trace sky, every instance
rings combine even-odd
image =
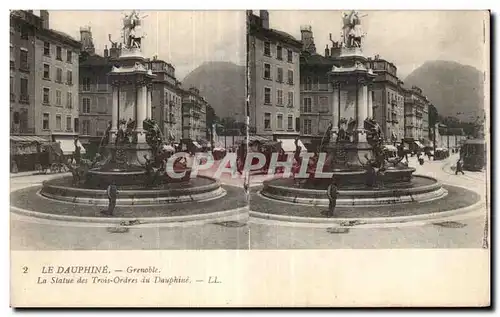
[[[143,50],[147,58],[158,54],[158,58],[170,63],[176,68],[176,76],[180,81],[191,71],[205,62],[212,61],[228,61],[241,65],[245,65],[245,11],[139,11],[139,16],[146,16],[143,22],[143,31],[147,34],[143,42]],[[120,42],[121,38],[122,19],[125,13],[129,13],[132,11],[58,11],[50,10],[50,28],[67,33],[76,39],[80,41],[80,26],[91,26],[96,53],[103,55],[105,45],[111,46],[107,35],[112,34],[112,40]]]
[[[487,16],[484,11],[360,11],[360,16],[367,15],[361,18],[363,30],[366,34],[363,50],[366,56],[373,56],[378,53],[382,58],[394,63],[398,69],[398,76],[402,79],[425,62],[429,60],[448,60],[475,67],[480,70],[485,70],[485,59],[484,55],[489,48],[483,42],[483,21],[487,21]],[[328,33],[332,33],[333,40],[340,40],[341,25],[341,11],[269,11],[270,27],[284,31],[300,39],[300,25],[311,25],[315,41],[317,52],[323,55],[326,44],[331,45]]]

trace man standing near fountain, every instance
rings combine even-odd
[[[338,186],[337,186],[335,178],[332,178],[332,182],[331,183],[328,187],[327,191],[329,202],[329,208],[327,213],[327,217],[333,217],[336,206],[336,204],[338,193]]]

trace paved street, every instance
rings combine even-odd
[[[11,248],[17,250],[35,250],[90,249],[102,250],[111,249],[125,250],[130,249],[289,249],[316,248],[481,248],[484,229],[484,217],[479,217],[457,220],[447,225],[407,225],[395,227],[365,228],[350,229],[344,233],[331,233],[329,229],[315,228],[291,227],[271,224],[253,223],[240,227],[229,224],[212,224],[183,227],[160,227],[128,228],[128,231],[119,233],[108,227],[89,223],[82,224],[31,218],[11,213]],[[485,193],[485,173],[471,172],[456,176],[450,167],[456,163],[457,154],[446,160],[432,162],[426,161],[423,166],[416,165],[416,158],[411,158],[410,165],[418,168],[416,173],[435,177],[444,183],[466,187],[480,193]],[[39,184],[45,179],[53,176],[37,175],[11,178],[11,191],[27,186]],[[223,175],[221,182],[240,186],[241,181],[230,179],[229,175]],[[267,177],[261,176],[252,178],[252,183],[259,184]]]

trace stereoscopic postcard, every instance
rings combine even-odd
[[[348,9],[341,11],[276,10],[218,11],[97,11],[10,10],[10,193],[11,307],[405,307],[490,306],[490,13],[486,11],[377,11]]]

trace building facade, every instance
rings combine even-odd
[[[73,140],[78,134],[79,121],[78,100],[80,42],[63,33],[50,28],[48,11],[40,9],[40,17],[34,15],[32,11],[12,11],[11,16],[11,21],[14,28],[10,33],[13,40],[11,51],[15,62],[10,64],[19,70],[11,74],[11,82],[14,86],[12,99],[17,100],[11,107],[11,113],[13,126],[18,127],[19,131],[26,131],[53,141],[59,141],[65,153],[74,151]],[[19,86],[15,85],[18,80]]]
[[[303,44],[287,33],[269,28],[269,13],[262,9],[259,16],[254,15],[251,11],[246,12],[249,20],[248,43],[248,50],[249,92],[250,98],[249,103],[250,125],[255,134],[276,140],[283,139],[292,139],[299,135],[300,101],[300,52]]]
[[[404,89],[405,97],[404,101],[405,117],[405,142],[410,144],[415,143],[420,147],[429,144],[429,124],[428,120],[429,102],[426,96],[424,96],[422,90],[418,87],[414,86],[410,89]]]
[[[111,71],[113,64],[109,59],[98,55],[90,55],[84,51],[80,58],[80,76],[79,95],[80,127],[79,131],[82,144],[99,143],[105,135],[106,130],[111,119],[112,95],[112,91],[111,86],[108,81],[108,73]]]
[[[182,115],[183,95],[180,83],[175,76],[175,68],[170,64],[155,57],[150,61],[149,66],[155,76],[153,80],[152,99],[152,117],[158,124],[162,131],[165,140],[179,143],[183,137],[182,131]]]
[[[206,139],[207,128],[206,123],[206,108],[208,104],[206,100],[201,96],[199,90],[196,88],[192,87],[183,91],[182,102],[182,140],[187,143],[192,142],[199,142]]]

